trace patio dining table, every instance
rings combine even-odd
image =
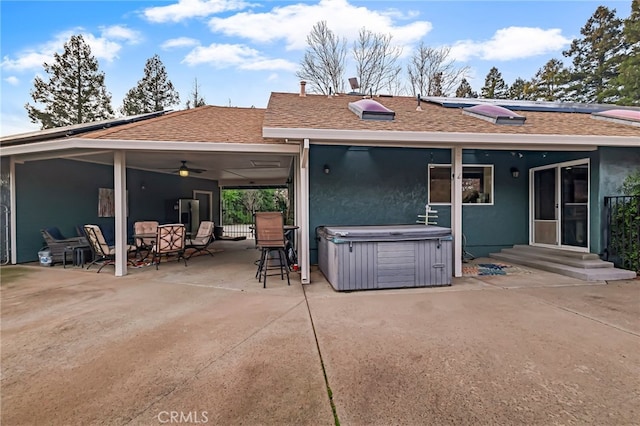
[[[136,247],[136,257],[140,260],[145,260],[151,252],[152,248],[156,241],[157,235],[156,233],[143,233],[139,234],[135,234],[132,236],[134,240],[134,244]],[[145,240],[153,240],[151,245],[145,244]],[[141,251],[146,251],[146,254],[141,258]]]

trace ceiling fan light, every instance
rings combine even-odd
[[[189,175],[189,171],[187,167],[183,165],[183,166],[180,167],[179,171],[179,175],[182,177],[188,177]]]

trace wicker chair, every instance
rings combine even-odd
[[[86,237],[64,237],[57,227],[49,227],[41,230],[41,233],[46,245],[51,253],[52,263],[64,262],[63,261],[65,250],[71,247],[88,247],[89,243]]]

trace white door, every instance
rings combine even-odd
[[[530,238],[530,244],[535,245],[566,248],[583,251],[588,251],[589,245],[589,160],[587,159],[534,168],[530,170],[531,217]]]

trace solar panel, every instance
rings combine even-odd
[[[360,118],[364,120],[393,120],[395,117],[395,112],[387,108],[383,105],[376,101],[371,99],[362,99],[348,104],[349,109]]]
[[[524,124],[526,117],[519,115],[508,109],[497,105],[483,104],[469,107],[463,108],[463,114],[472,116],[500,125],[520,125]]]
[[[500,99],[472,98],[440,97],[426,96],[428,97],[421,97],[421,100],[438,104],[447,108],[462,108],[485,104],[496,105],[515,111],[559,112],[574,113],[591,113],[605,111],[611,109],[614,105],[606,104],[593,104],[573,102],[532,101],[526,100]],[[635,108],[629,107],[623,109],[633,109]]]
[[[608,121],[640,127],[640,109],[639,111],[623,109],[613,109],[591,114],[592,118],[602,120]]]

